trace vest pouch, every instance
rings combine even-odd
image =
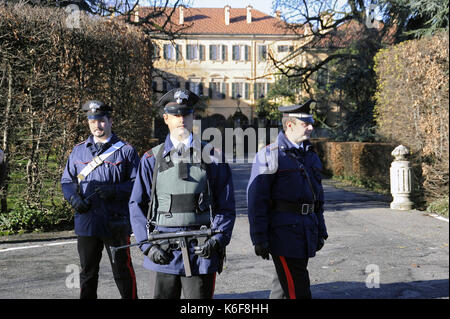
[[[206,201],[203,199],[202,202],[203,211],[202,212],[198,204],[199,198],[203,198],[205,197],[201,194],[170,194],[170,207],[168,211],[162,211],[158,210],[157,216],[156,225],[167,227],[199,226],[205,225],[209,225],[210,223],[209,205],[205,208]]]
[[[198,194],[171,194],[170,214],[171,213],[190,212],[194,212],[198,214],[201,214],[206,212],[209,213],[210,202],[208,194],[203,192]]]
[[[171,197],[170,212],[171,213],[196,212],[197,205],[196,204],[198,200],[199,194],[170,194]]]

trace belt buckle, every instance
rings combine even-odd
[[[309,214],[309,204],[305,204],[305,203],[301,205],[301,214],[304,215],[305,215]]]

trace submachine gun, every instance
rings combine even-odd
[[[148,243],[154,243],[163,246],[167,245],[173,249],[181,249],[184,267],[185,269],[186,277],[192,276],[188,248],[191,241],[196,239],[198,247],[205,242],[205,240],[216,234],[223,233],[223,231],[209,228],[202,226],[199,230],[183,231],[171,232],[163,233],[153,232],[148,235],[148,239],[138,243],[115,247],[110,247],[111,251],[112,259],[114,261],[116,251],[120,249],[124,249],[129,247],[138,246]]]

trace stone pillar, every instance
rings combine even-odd
[[[413,204],[410,200],[410,196],[412,189],[412,169],[409,161],[405,157],[409,152],[408,148],[402,145],[400,145],[394,149],[391,154],[396,158],[392,163],[390,169],[390,177],[391,191],[393,198],[393,200],[390,205],[390,209],[404,210],[408,210],[412,209]]]

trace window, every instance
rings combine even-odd
[[[153,43],[151,45],[151,49],[152,59],[159,59],[160,57],[160,48],[157,44]]]
[[[292,45],[291,46],[287,45],[279,45],[277,49],[278,53],[293,52],[294,49]]]
[[[235,61],[249,61],[250,59],[250,46],[246,45],[233,45],[232,48],[232,59]]]
[[[180,86],[180,82],[176,79],[169,79],[167,80],[163,80],[163,92],[165,93],[175,88],[179,88]]]
[[[181,60],[181,46],[179,45],[168,44],[164,44],[164,48],[163,46],[164,52],[164,59],[167,60]]]
[[[239,82],[234,82],[236,83],[232,83],[232,97],[233,99],[237,99],[239,94],[239,98],[242,98],[244,96],[243,93],[243,84],[245,83]]]
[[[209,87],[209,97],[212,99],[225,99],[226,95],[226,84],[223,82],[210,82]]]
[[[213,61],[226,61],[227,51],[227,46],[223,45],[210,45],[209,48],[209,59]]]
[[[189,81],[185,82],[185,88],[190,91],[194,93],[199,96],[202,96],[203,94],[203,83],[196,81]]]
[[[255,83],[254,90],[254,97],[255,99],[259,99],[265,96],[267,96],[267,93],[270,87],[269,83]]]
[[[259,45],[258,48],[258,61],[266,61],[267,57],[267,46],[265,45]]]
[[[186,48],[186,56],[187,60],[204,60],[205,52],[204,53],[205,50],[204,45],[192,45],[188,44]]]

